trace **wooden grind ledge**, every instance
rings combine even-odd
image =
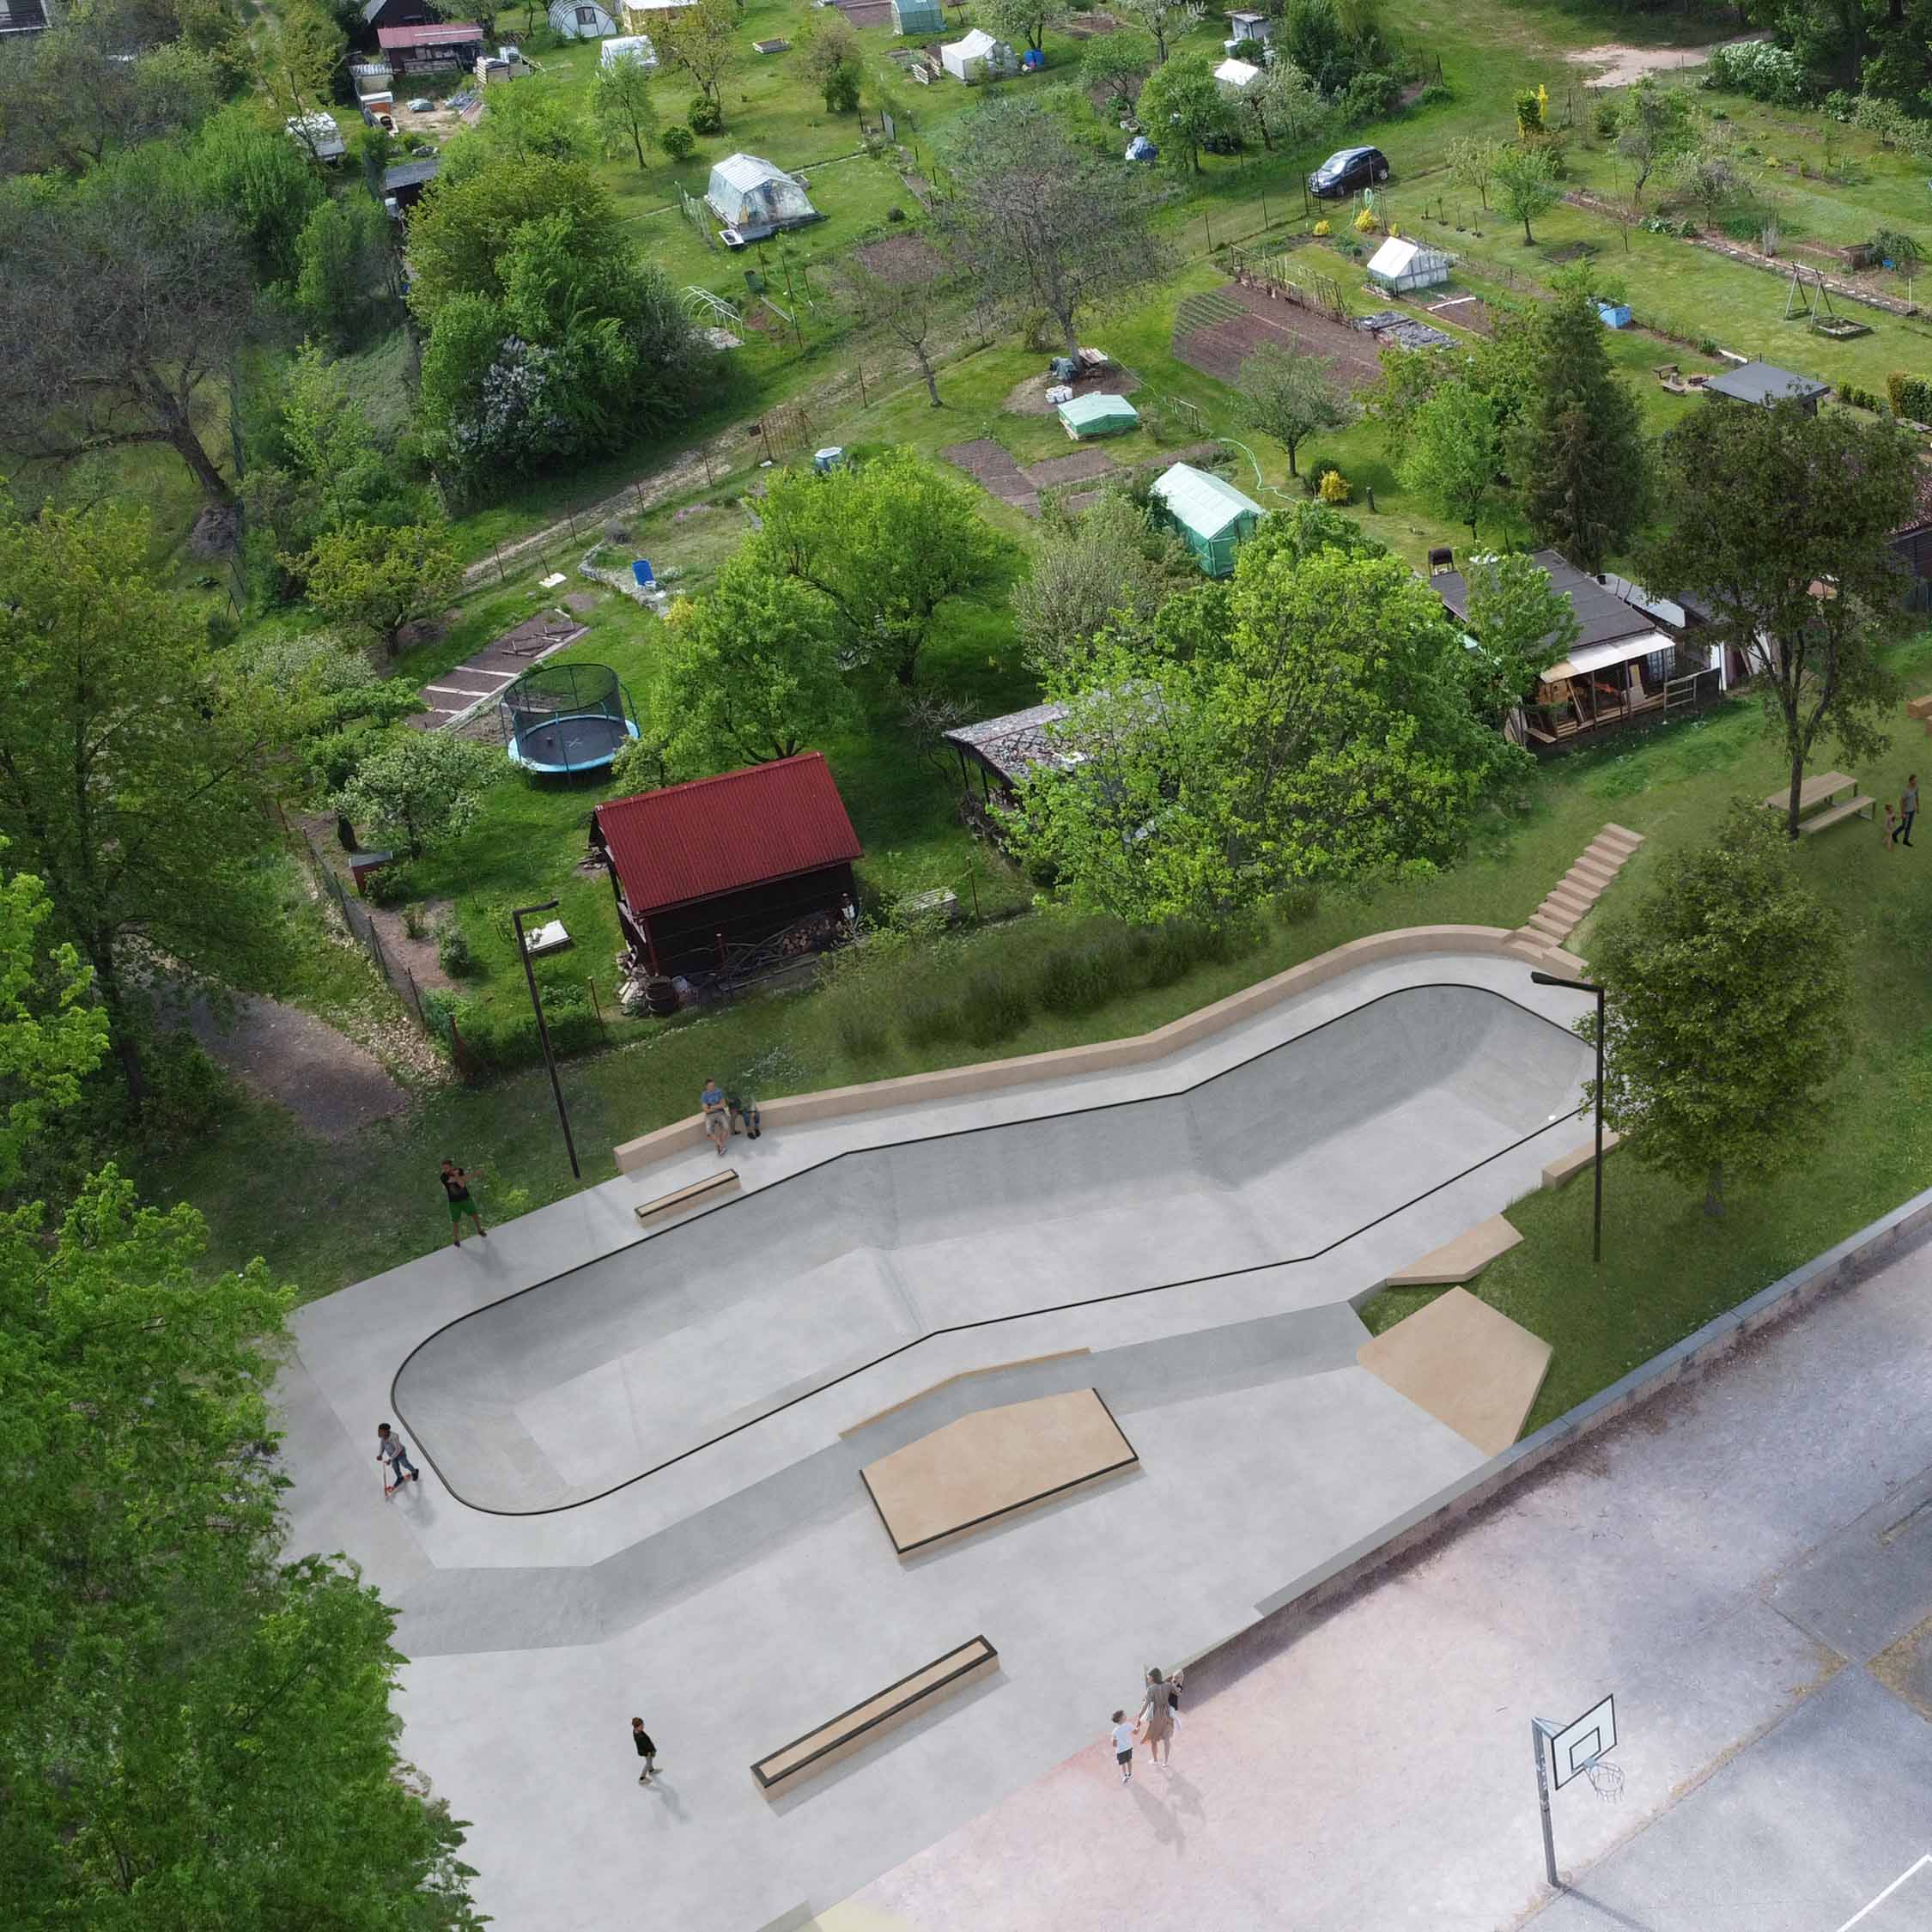
[[[1541,1171],[1541,1187],[1546,1189],[1557,1189],[1592,1165],[1595,1158],[1595,1135],[1592,1139],[1545,1165]],[[1620,1144],[1620,1134],[1607,1128],[1603,1137],[1603,1149],[1606,1157]]]
[[[647,1221],[703,1203],[729,1193],[740,1184],[736,1169],[725,1169],[688,1186],[637,1206],[634,1211],[639,1221]]]
[[[1543,1382],[1552,1352],[1550,1345],[1460,1287],[1453,1286],[1431,1303],[1358,1348],[1358,1364],[1490,1456],[1499,1455],[1516,1442]]]
[[[926,1709],[969,1681],[989,1674],[998,1667],[998,1651],[982,1634],[939,1657],[751,1765],[751,1774],[761,1789],[768,1795],[826,1767],[839,1758],[871,1741],[894,1725]]]
[[[1492,1261],[1519,1243],[1524,1238],[1504,1215],[1492,1217],[1385,1279],[1382,1287],[1408,1287],[1464,1284],[1474,1278]]]

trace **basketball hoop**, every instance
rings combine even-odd
[[[1602,1758],[1590,1759],[1582,1769],[1596,1795],[1601,1800],[1613,1803],[1621,1799],[1625,1777],[1619,1767]]]

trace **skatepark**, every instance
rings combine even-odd
[[[630,1923],[638,1899],[698,1931],[803,1923],[1081,1748],[1151,1662],[1187,1663],[1387,1535],[1487,1460],[1484,1448],[1357,1358],[1368,1338],[1355,1309],[1387,1279],[1498,1215],[1583,1138],[1577,996],[1544,987],[1484,928],[1449,930],[1249,993],[1157,1055],[1047,1055],[1022,1077],[874,1095],[733,1141],[722,1162],[692,1124],[634,1172],[302,1309],[282,1394],[295,1546],[345,1549],[403,1613],[404,1749],[489,1846],[478,1899],[506,1923],[571,1929]],[[375,1422],[397,1420],[426,1476],[386,1506],[372,1462]],[[648,1792],[625,1769],[633,1713],[660,1740],[665,1773]]]

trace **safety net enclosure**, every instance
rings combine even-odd
[[[540,776],[608,768],[624,743],[639,736],[634,710],[625,689],[612,669],[598,663],[538,665],[503,690],[499,703],[508,756],[518,766]]]

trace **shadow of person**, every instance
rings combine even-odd
[[[653,1778],[645,1789],[659,1796],[673,1820],[681,1822],[687,1821],[689,1815],[665,1773],[660,1771]]]
[[[1207,1815],[1200,1789],[1182,1772],[1163,1766],[1161,1790],[1168,1797],[1177,1812],[1188,1818],[1205,1820]]]
[[[1185,1849],[1185,1836],[1172,1810],[1157,1792],[1144,1783],[1141,1769],[1137,1766],[1135,1775],[1128,1788],[1139,1811],[1157,1840],[1163,1845],[1170,1845],[1177,1854]]]

